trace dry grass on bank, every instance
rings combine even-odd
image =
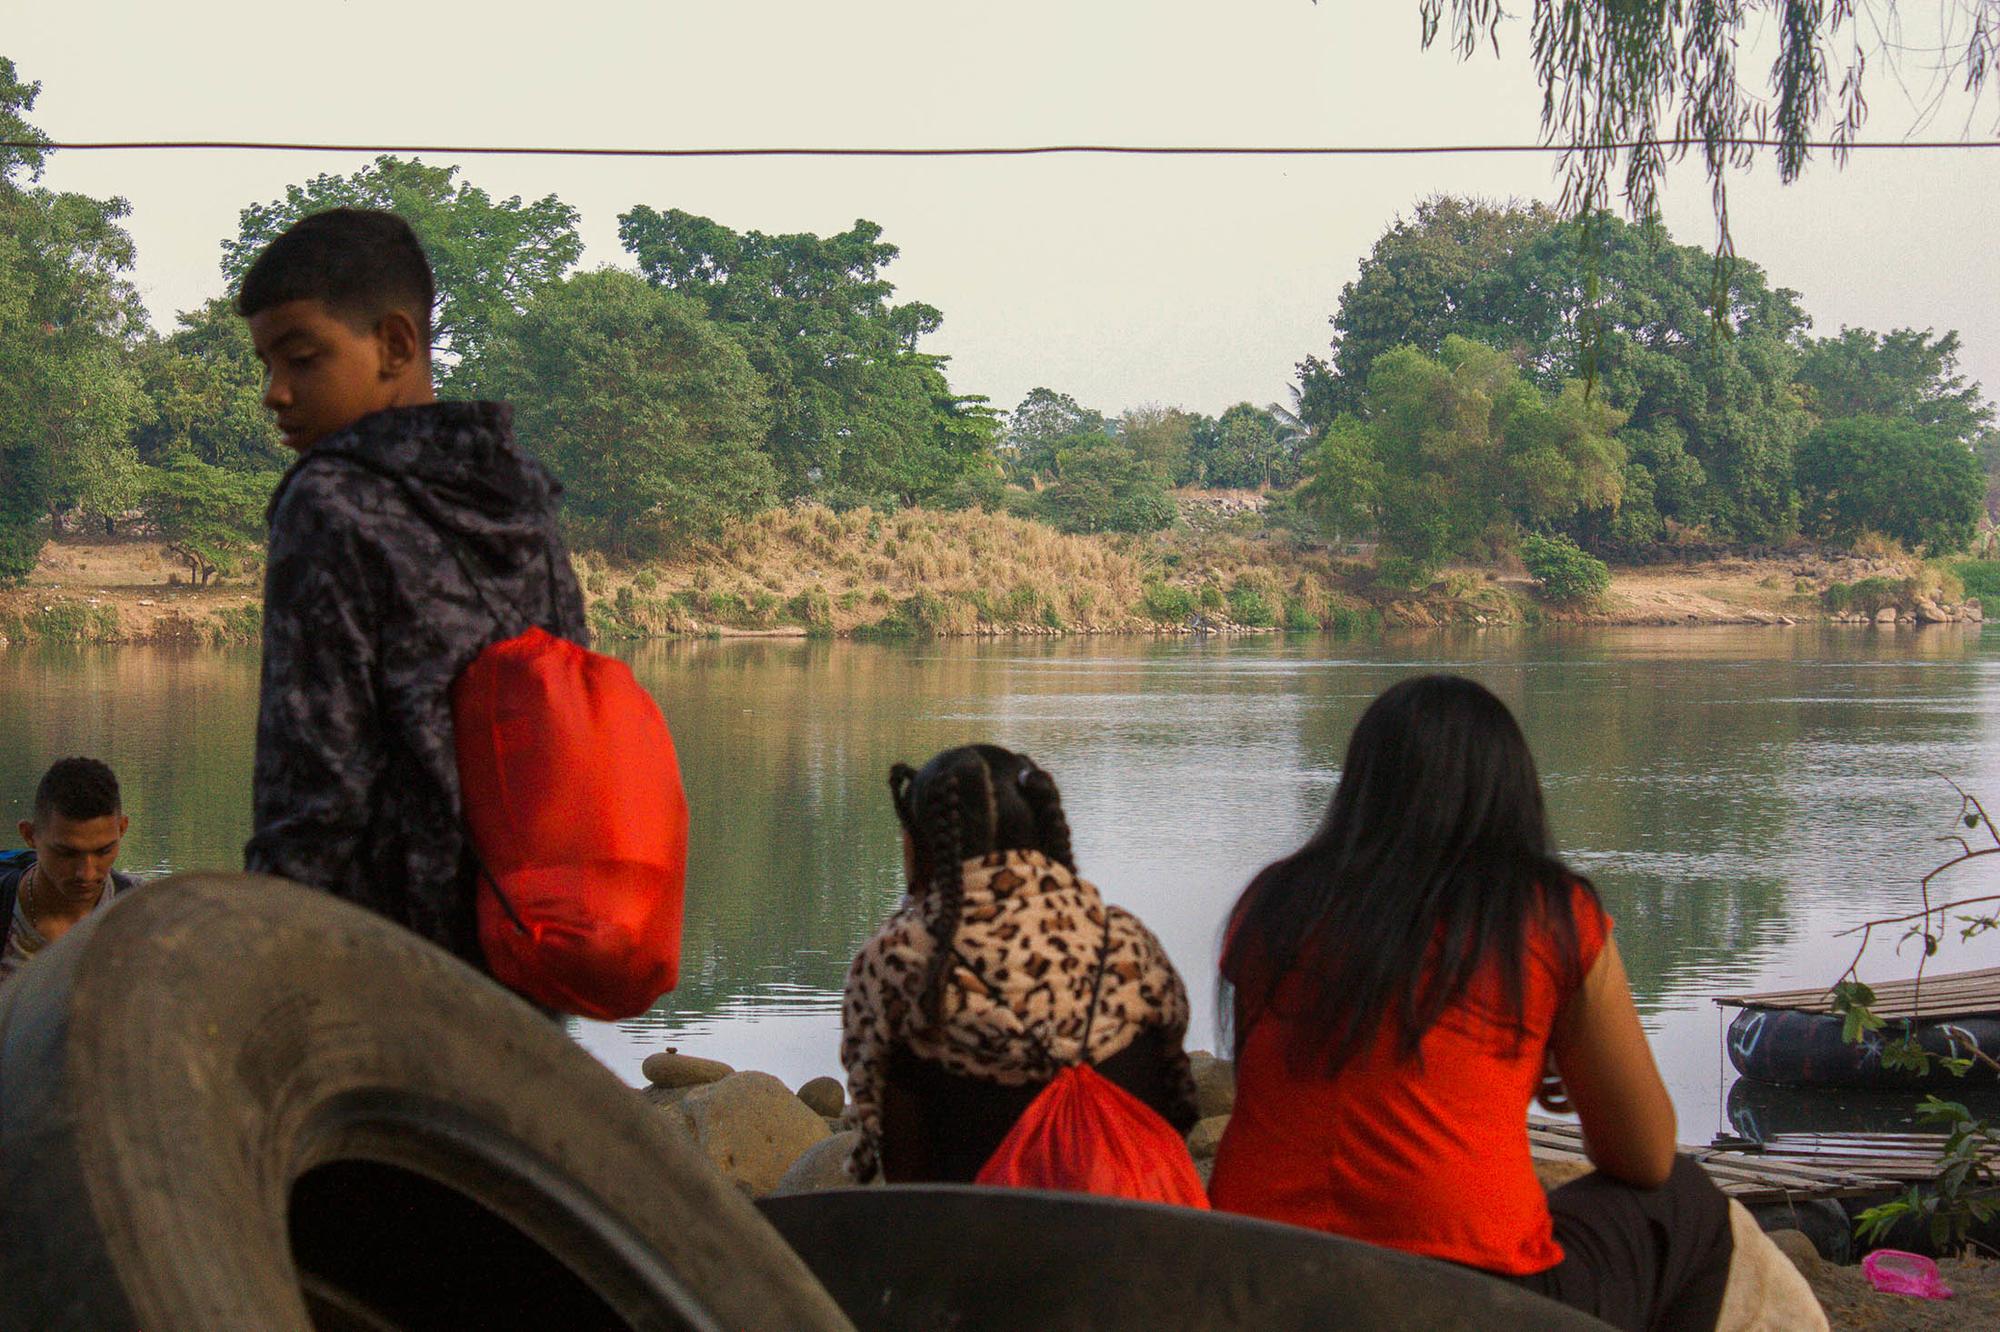
[[[1362,603],[1338,589],[1339,576],[1324,555],[1309,569],[1289,543],[1186,530],[1149,538],[1070,536],[1017,516],[976,511],[843,512],[809,506],[766,513],[736,524],[718,540],[668,562],[624,566],[591,552],[577,556],[595,628],[610,637],[722,630],[783,630],[890,637],[987,633],[1140,631],[1178,629],[1196,617],[1245,627],[1319,629],[1342,615],[1363,618]]]

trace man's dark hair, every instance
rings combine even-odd
[[[72,821],[83,821],[121,813],[122,807],[118,781],[109,766],[98,760],[85,757],[70,757],[58,761],[49,768],[40,781],[35,795],[34,822],[42,826],[55,814]]]
[[[392,212],[342,207],[311,214],[290,227],[260,253],[244,277],[235,303],[238,313],[247,318],[272,307],[299,300],[316,300],[350,323],[369,326],[391,310],[402,309],[414,319],[425,344],[429,345],[436,286],[429,261],[408,223]]]

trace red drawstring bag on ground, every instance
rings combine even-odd
[[[545,1008],[606,1020],[639,1015],[677,983],[689,816],[671,735],[657,705],[624,664],[533,627],[482,650],[450,689],[464,818],[483,867],[476,907],[480,943],[494,978]]]
[[[1060,1190],[1209,1209],[1209,1201],[1183,1138],[1151,1107],[1086,1064],[1062,1068],[1030,1104],[976,1177],[977,1184]]]

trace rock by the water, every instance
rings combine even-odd
[[[805,1151],[831,1136],[827,1124],[776,1078],[762,1072],[740,1072],[689,1090],[678,1105],[703,1152],[724,1174],[753,1196],[767,1195]]]
[[[1233,1062],[1216,1057],[1207,1051],[1196,1051],[1189,1054],[1190,1068],[1196,1087],[1196,1105],[1198,1117],[1204,1119],[1228,1114],[1233,1110],[1236,1088]]]
[[[1229,1116],[1225,1114],[1201,1119],[1193,1127],[1186,1138],[1190,1155],[1196,1158],[1212,1158],[1216,1153],[1222,1136],[1229,1122]]]
[[[845,1173],[845,1165],[859,1136],[858,1131],[846,1130],[835,1134],[807,1149],[783,1175],[772,1192],[778,1196],[855,1186]]]
[[[1793,1264],[1804,1275],[1810,1279],[1824,1261],[1810,1238],[1798,1229],[1784,1229],[1767,1232],[1767,1237]]]
[[[1914,619],[1924,623],[1948,623],[1951,617],[1935,602],[1929,598],[1919,597],[1915,604]]]
[[[799,1086],[797,1097],[820,1116],[830,1118],[839,1118],[845,1106],[845,1087],[838,1079],[820,1075]]]
[[[642,1064],[642,1073],[651,1085],[668,1088],[692,1087],[717,1082],[736,1071],[729,1065],[720,1061],[684,1055],[668,1050],[648,1056]]]
[[[1887,606],[1878,610],[1873,618],[1879,623],[1894,623],[1899,619],[1897,607]]]

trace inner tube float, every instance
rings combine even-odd
[[[1732,1065],[1746,1078],[1785,1086],[1899,1089],[1942,1089],[1994,1083],[2000,1076],[1989,1064],[1977,1061],[1961,1078],[1934,1060],[1928,1074],[1886,1067],[1882,1058],[1883,1045],[1904,1035],[1908,1024],[1897,1020],[1851,1044],[1843,1039],[1843,1016],[1782,1009],[1744,1008],[1729,1026],[1724,1042]],[[1921,1047],[1935,1057],[1964,1058],[1981,1051],[2000,1057],[2000,1013],[1915,1023],[1914,1033]]]

